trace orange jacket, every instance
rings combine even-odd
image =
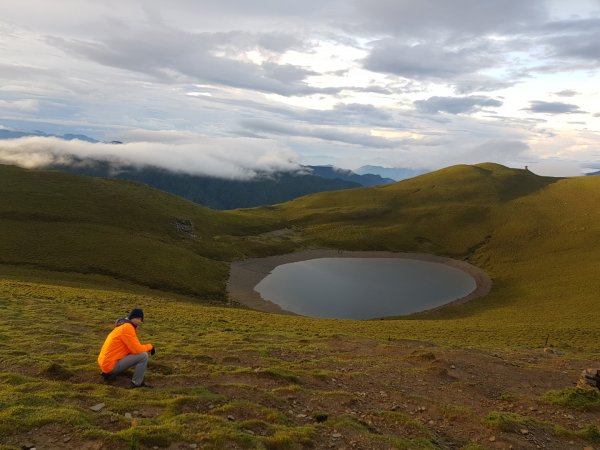
[[[137,336],[137,329],[130,322],[126,322],[116,326],[107,337],[102,347],[97,361],[103,373],[109,373],[114,367],[119,360],[130,354],[136,354],[149,351],[153,348],[151,343],[141,344]]]

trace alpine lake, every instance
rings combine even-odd
[[[305,260],[277,266],[253,288],[262,298],[276,304],[286,311],[309,317],[347,319],[370,319],[382,317],[404,315],[436,308],[466,296],[475,290],[477,286],[475,279],[464,271],[441,263],[411,259],[381,258],[341,258],[332,257]]]

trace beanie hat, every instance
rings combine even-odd
[[[130,319],[136,318],[140,318],[143,322],[144,318],[144,314],[142,309],[140,309],[136,308],[131,311],[127,317],[127,319],[132,320]]]

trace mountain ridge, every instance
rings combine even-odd
[[[429,170],[398,167],[386,167],[370,165],[365,165],[353,170],[356,174],[372,174],[398,181],[420,175],[429,172]]]

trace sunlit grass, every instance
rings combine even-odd
[[[588,207],[600,202],[600,178],[550,179],[492,165],[456,167],[385,187],[315,195],[270,208],[218,213],[134,184],[1,167],[0,194],[0,440],[52,424],[110,448],[164,447],[176,443],[198,443],[201,448],[302,448],[324,442],[335,446],[337,434],[375,448],[439,448],[439,437],[430,425],[404,412],[384,410],[367,411],[377,425],[355,414],[356,393],[334,384],[335,378],[365,379],[402,361],[416,366],[403,370],[416,378],[433,375],[430,366],[436,356],[427,348],[406,355],[403,361],[385,360],[385,352],[373,356],[331,351],[337,343],[364,338],[383,346],[419,341],[451,348],[492,349],[506,351],[540,349],[549,345],[573,358],[597,356],[600,279],[597,274],[600,210]],[[495,283],[490,295],[463,305],[395,320],[355,321],[276,315],[225,306],[225,286],[229,261],[322,246],[343,249],[429,252],[464,259],[486,270]],[[161,388],[140,392],[100,383],[95,357],[103,340],[117,318],[137,306],[147,313],[140,335],[157,346],[157,355],[150,360],[149,377]],[[485,427],[470,405],[446,402],[438,408],[441,419],[451,423],[475,422],[481,427],[511,431],[530,424],[530,418],[503,411],[485,413]],[[550,407],[594,413],[598,399],[567,389],[543,396]],[[597,440],[598,429],[586,424],[574,430],[556,426],[556,434],[574,439]],[[196,240],[173,232],[172,220],[189,217],[197,226]],[[292,238],[261,237],[262,232],[291,226],[295,232]],[[314,411],[291,410],[297,397],[314,406]],[[495,402],[520,402],[519,395],[504,392]],[[335,414],[322,405],[348,403]],[[107,406],[98,414],[88,408],[99,402]],[[402,435],[387,434],[385,427],[402,431]],[[478,443],[464,443],[465,448],[477,448]],[[424,401],[407,395],[406,400]]]

